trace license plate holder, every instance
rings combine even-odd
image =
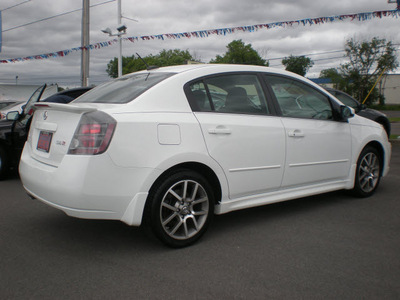
[[[47,153],[49,153],[51,142],[53,135],[53,133],[52,132],[44,131],[40,131],[37,147],[37,150]]]

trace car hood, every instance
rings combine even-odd
[[[367,108],[366,109],[362,109],[362,110],[358,112],[358,115],[369,118],[374,117],[385,117],[387,116],[383,113],[379,111],[373,109]]]
[[[349,123],[353,125],[366,126],[380,128],[381,126],[380,124],[368,118],[364,117],[360,115],[353,115],[355,116],[349,119]]]

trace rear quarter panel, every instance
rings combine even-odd
[[[145,181],[141,191],[148,191],[157,177],[165,171],[177,165],[188,162],[195,162],[203,164],[211,168],[219,179],[223,194],[227,194],[227,184],[225,175],[218,163],[209,156],[199,124],[192,112],[186,113],[121,113],[113,115],[118,124],[111,143],[109,147],[108,152],[113,162],[118,166],[129,168],[149,168],[153,170],[150,176]],[[166,133],[163,130],[165,124],[166,128],[174,128],[172,132],[171,143],[168,143],[169,136],[161,136]],[[175,136],[179,133],[179,139]]]

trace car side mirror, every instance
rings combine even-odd
[[[13,120],[13,121],[18,119],[19,115],[20,116],[18,111],[10,111],[12,112],[8,112],[6,116],[6,120]]]
[[[347,121],[350,118],[354,117],[354,109],[351,108],[347,106],[342,106],[344,105],[340,106],[340,114],[341,118],[343,121]]]

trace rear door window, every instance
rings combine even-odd
[[[230,74],[228,75],[219,75],[205,78],[188,84],[185,89],[188,99],[193,111],[206,111],[224,113],[261,114],[268,114],[269,112],[261,85],[256,74]]]

